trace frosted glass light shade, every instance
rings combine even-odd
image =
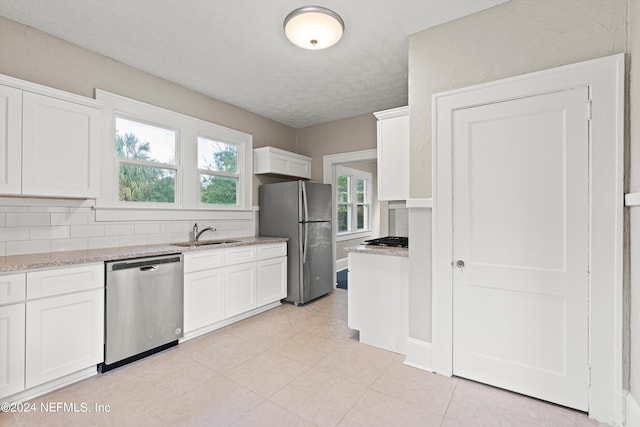
[[[337,43],[341,39],[344,28],[344,23],[338,14],[328,9],[317,6],[305,6],[291,12],[284,20],[284,28],[286,36],[293,44],[306,49],[318,50],[330,47]]]

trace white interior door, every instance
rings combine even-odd
[[[453,269],[453,374],[582,410],[588,410],[588,326],[589,126],[587,114],[588,90],[584,87],[457,110],[453,117]]]

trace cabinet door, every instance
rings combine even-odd
[[[0,307],[0,350],[0,390],[0,398],[14,394],[23,390],[25,385],[24,379],[25,333],[25,303]]]
[[[225,268],[225,316],[228,318],[245,312],[251,310],[256,307],[256,263],[245,263]]]
[[[97,196],[99,134],[99,109],[29,92],[23,92],[23,140],[22,191],[24,195],[72,197],[84,198]]]
[[[397,117],[386,118],[378,121],[378,196],[379,200],[405,200],[409,198],[409,115],[402,115]]]
[[[0,194],[11,194],[13,195],[21,193],[21,155],[22,133],[22,91],[17,89],[5,86],[0,86]]]
[[[287,294],[287,261],[286,257],[282,257],[257,262],[257,307],[286,298]]]
[[[186,274],[184,280],[184,329],[185,334],[202,327],[210,325],[224,318],[224,283],[225,273],[223,268],[219,268]]]
[[[103,359],[104,313],[104,289],[93,290],[26,302],[26,387],[28,388],[53,380],[100,363]]]

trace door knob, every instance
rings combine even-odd
[[[464,260],[460,260],[462,259],[456,261],[456,267],[460,268],[464,268],[465,264]]]

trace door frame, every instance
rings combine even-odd
[[[601,421],[622,424],[623,409],[623,241],[624,209],[624,53],[607,57],[532,73],[433,95],[432,138],[433,142],[433,302],[432,367],[435,372],[449,376],[453,374],[453,202],[452,112],[456,110],[496,102],[587,86],[592,104],[585,104],[585,114],[591,114],[589,150],[589,319],[589,342],[588,355],[590,366],[589,415]]]
[[[331,184],[332,192],[332,219],[333,223],[332,242],[333,253],[332,257],[333,261],[333,274],[335,278],[337,270],[336,259],[336,236],[337,222],[336,191],[336,172],[335,170],[337,166],[352,163],[363,162],[377,160],[377,149],[369,149],[358,151],[333,154],[323,156],[323,183],[327,184]],[[334,282],[334,290],[338,284]]]

